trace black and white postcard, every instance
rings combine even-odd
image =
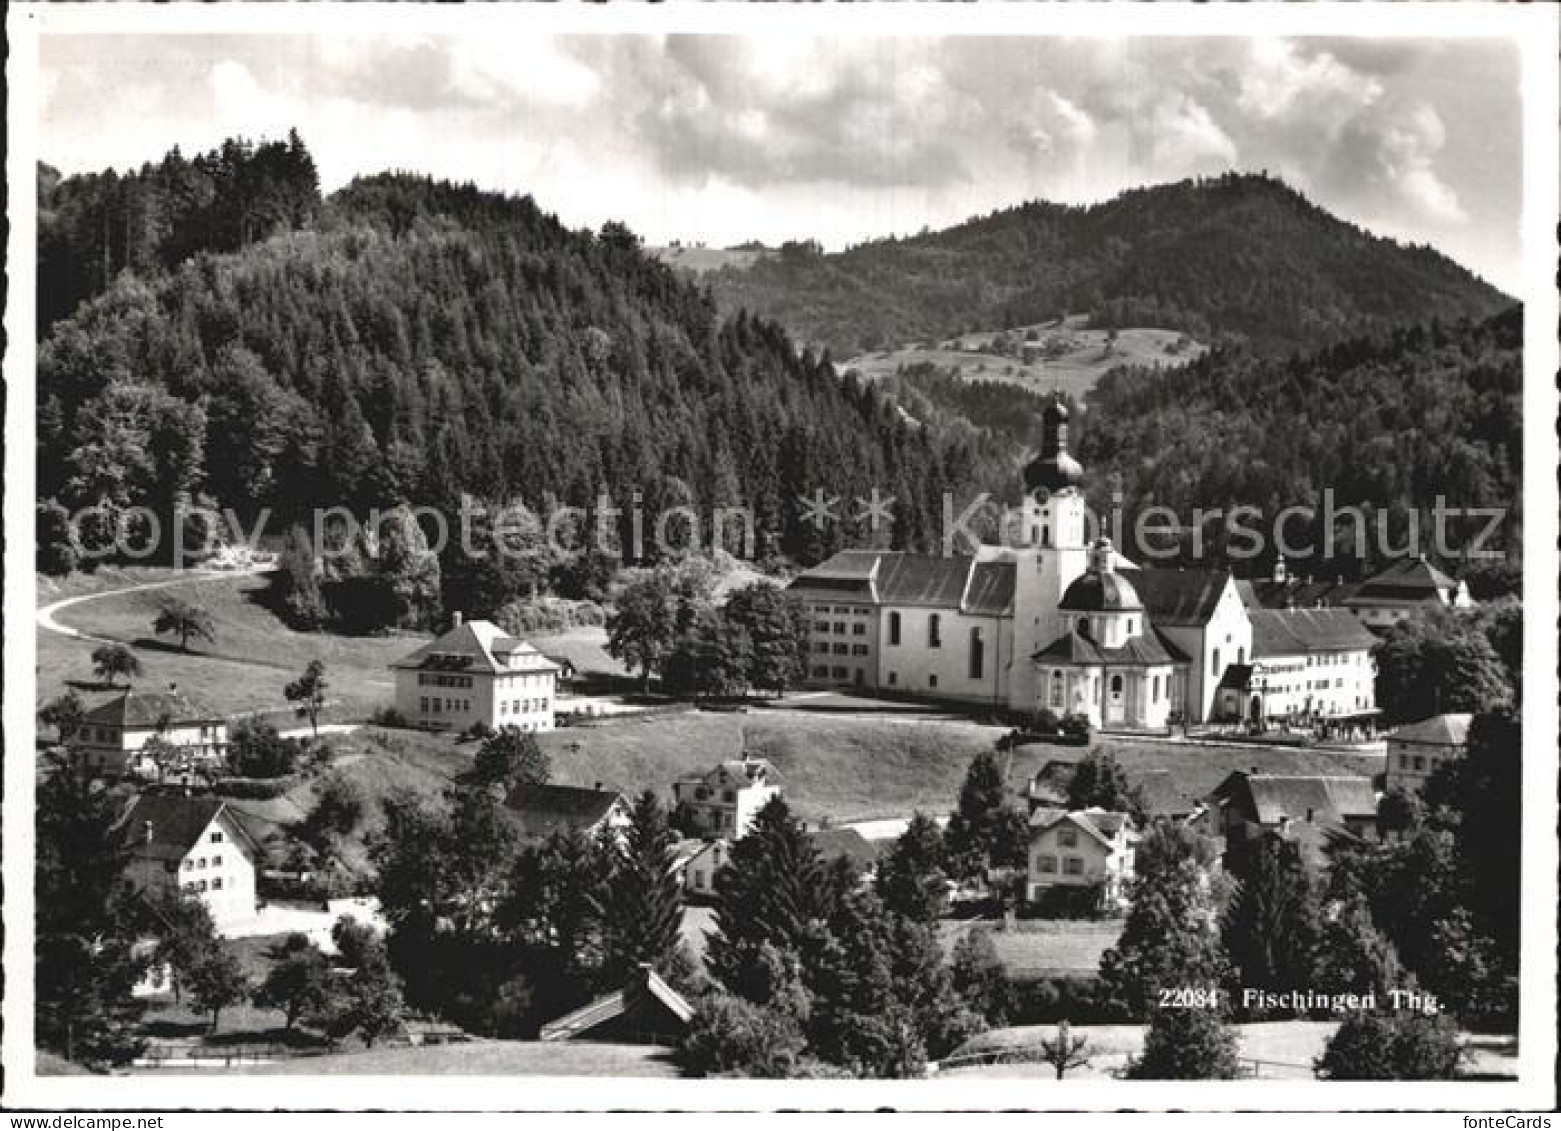
[[[4,747],[5,1105],[33,1111],[1006,1109],[1538,1111],[1556,1102],[1557,9],[1478,5],[130,5],[15,5],[8,14]]]

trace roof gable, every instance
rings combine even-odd
[[[1253,658],[1322,651],[1365,651],[1374,647],[1378,640],[1349,610],[1341,608],[1293,608],[1281,610],[1259,609],[1247,611],[1252,626]]]
[[[1152,622],[1163,627],[1203,626],[1212,618],[1227,588],[1234,583],[1230,571],[1151,569],[1134,568],[1122,571],[1132,584]]]
[[[177,726],[193,723],[224,722],[223,718],[208,707],[177,689],[171,688],[165,691],[148,691],[129,689],[86,712],[83,719],[85,723],[102,726],[141,727]]]
[[[1443,746],[1463,746],[1467,744],[1472,715],[1467,713],[1446,713],[1401,727],[1388,736],[1390,741]]]
[[[220,823],[235,841],[258,853],[259,847],[243,824],[233,816],[224,800],[210,796],[154,795],[142,794],[137,797],[121,819],[119,828],[133,847],[134,854],[143,858],[180,860],[198,843],[200,838],[213,823]]]
[[[558,672],[559,666],[525,641],[509,635],[496,625],[486,620],[474,620],[457,625],[390,666],[397,668],[499,673],[518,672]]]
[[[615,809],[623,810],[627,804],[622,794],[616,791],[553,784],[521,784],[511,790],[505,801],[505,808],[518,823],[524,836],[542,838],[558,833],[591,831],[608,819]]]

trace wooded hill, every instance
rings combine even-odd
[[[1435,558],[1431,509],[1439,495],[1453,508],[1504,508],[1506,520],[1485,548],[1521,551],[1523,310],[1513,307],[1490,320],[1420,325],[1359,338],[1282,361],[1262,358],[1241,347],[1225,346],[1177,370],[1120,369],[1107,374],[1090,394],[1077,449],[1103,505],[1109,484],[1121,485],[1128,521],[1149,503],[1170,507],[1187,522],[1194,509],[1256,505],[1272,520],[1282,507],[1297,504],[1323,509],[1325,489],[1333,489],[1336,509],[1358,504],[1374,526],[1383,511],[1393,547],[1404,547],[1411,522],[1418,520],[1423,551]],[[1331,563],[1291,559],[1292,567],[1351,577],[1382,563],[1380,550],[1361,560],[1346,523]],[[1457,549],[1479,534],[1486,522],[1476,517],[1450,526],[1450,544]],[[1321,544],[1321,524],[1297,520],[1286,527],[1289,541]],[[1213,537],[1213,561],[1228,560],[1219,537]],[[1441,560],[1456,574],[1468,571],[1449,555]]]
[[[286,143],[231,142],[190,162],[175,152],[134,174],[63,178],[40,171],[40,285],[52,315],[39,352],[39,493],[68,507],[145,505],[166,513],[177,500],[205,495],[246,515],[270,505],[281,518],[321,505],[375,506],[404,502],[453,508],[463,494],[540,508],[556,500],[587,507],[604,491],[622,508],[750,502],[768,551],[815,561],[853,532],[803,523],[795,500],[819,487],[849,500],[876,487],[898,498],[897,543],[923,544],[941,512],[943,490],[1008,480],[1018,451],[978,430],[950,437],[909,420],[877,390],[837,378],[827,357],[798,350],[778,324],[743,314],[724,318],[707,292],[642,253],[632,232],[610,223],[597,234],[570,230],[531,200],[403,174],[368,176],[321,200],[311,159],[296,135]]]
[[[778,320],[804,342],[826,345],[839,357],[982,329],[1027,325],[1082,312],[1103,326],[1150,326],[1183,331],[1201,341],[1239,335],[1260,354],[1278,356],[1407,323],[1494,315],[1512,300],[1430,247],[1400,245],[1342,221],[1267,175],[1228,175],[1126,191],[1111,201],[1083,208],[1034,201],[936,232],[870,242],[830,255],[808,242],[793,243],[743,269],[729,268],[708,276],[724,309],[747,308]]]

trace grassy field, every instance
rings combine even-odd
[[[365,1075],[533,1075],[624,1077],[675,1077],[679,1075],[667,1049],[649,1045],[620,1045],[590,1042],[533,1042],[484,1040],[460,1044],[410,1048],[386,1048],[353,1053],[311,1056],[239,1069],[240,1074]]]
[[[1121,330],[1108,352],[1106,330],[1085,329],[1080,318],[1069,319],[1065,324],[1049,323],[1008,331],[1011,336],[1021,340],[1032,329],[1040,342],[1055,342],[1056,356],[1027,363],[1017,358],[981,352],[997,335],[998,331],[975,332],[941,343],[934,350],[911,346],[857,356],[839,364],[840,371],[855,370],[868,380],[891,374],[903,366],[926,364],[956,371],[965,380],[988,380],[1018,385],[1039,392],[1061,392],[1081,400],[1107,370],[1120,366],[1173,366],[1187,363],[1205,351],[1197,342],[1178,347],[1181,333],[1153,328],[1130,328]]]
[[[1067,921],[1021,920],[1008,929],[995,922],[961,923],[946,921],[940,925],[939,937],[947,952],[951,952],[959,939],[974,929],[983,928],[988,931],[999,959],[1010,977],[1018,979],[1067,976],[1093,976],[1098,972],[1102,954],[1117,943],[1123,929],[1123,920]]]

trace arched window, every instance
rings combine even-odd
[[[1135,620],[1131,617],[1127,619],[1126,632],[1129,637],[1135,634]]]
[[[889,645],[899,645],[901,634],[901,614],[898,612],[891,612],[888,619],[889,623]]]
[[[1215,648],[1212,654],[1212,669],[1211,674],[1218,677],[1222,672],[1221,657],[1220,648]]]
[[[1111,695],[1115,698],[1120,698],[1123,692],[1124,681],[1122,675],[1118,674],[1112,677],[1110,683],[1110,689]]]
[[[1041,528],[1041,536],[1040,543],[1042,547],[1049,547],[1051,543],[1050,536],[1050,529],[1048,524]]]
[[[982,679],[984,670],[984,645],[980,627],[970,629],[969,652],[969,678],[975,680]]]
[[[1238,657],[1237,661],[1238,665],[1243,665],[1246,663],[1245,652],[1245,648],[1243,647],[1238,648]]]
[[[1078,618],[1078,631],[1080,635],[1089,636],[1089,619],[1082,616]]]
[[[1054,670],[1051,683],[1051,707],[1061,709],[1064,705],[1064,677],[1061,670]]]
[[[934,648],[941,647],[941,615],[933,613],[928,618],[928,646]]]
[[[1157,702],[1160,697],[1160,685],[1161,677],[1157,675],[1152,678],[1151,693],[1151,702]]]

